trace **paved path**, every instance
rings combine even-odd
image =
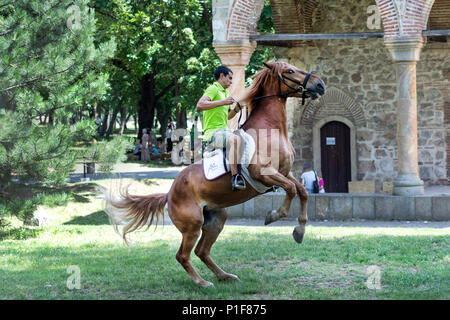
[[[120,172],[106,173],[86,174],[86,178],[89,178],[89,180],[110,179],[126,178],[139,179],[162,178],[175,178],[181,170],[170,170],[161,169],[157,170],[150,171],[132,172]],[[69,175],[69,180],[71,183],[83,181],[84,176],[83,173],[75,173]]]
[[[118,163],[114,168],[112,173],[106,174],[108,173],[87,174],[86,176],[90,180],[126,178],[140,179],[161,178],[165,179],[170,178],[175,178],[186,166],[175,166],[164,168],[147,167],[145,164],[137,163]],[[430,187],[425,187],[425,195],[450,195],[450,186],[432,186]],[[83,168],[80,164],[76,166],[74,173],[70,174],[69,178],[71,183],[82,181],[83,176]]]
[[[448,228],[450,234],[450,221],[377,221],[371,220],[364,221],[308,221],[306,226],[329,227],[353,227],[376,228],[424,228],[443,229]],[[286,218],[278,221],[266,226],[263,219],[251,219],[235,218],[229,217],[226,222],[226,225],[233,226],[244,226],[265,227],[269,228],[278,227],[295,226],[299,224],[296,219]],[[164,219],[164,225],[174,225],[166,212]],[[162,220],[160,220],[158,227],[162,225]]]
[[[121,163],[116,165],[111,173],[106,173],[86,174],[86,177],[90,180],[126,178],[140,179],[161,178],[174,178],[187,166],[175,166],[164,168],[154,168],[148,167],[143,164],[137,163]],[[75,168],[75,172],[69,175],[69,179],[71,183],[83,181],[82,178],[84,178],[83,169],[82,165],[77,165]]]

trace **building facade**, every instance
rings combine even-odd
[[[363,32],[383,32],[383,38],[279,41],[275,51],[277,59],[285,61],[302,69],[319,74],[327,85],[327,93],[318,100],[307,102],[303,107],[298,99],[289,98],[287,103],[289,135],[297,154],[293,169],[294,176],[300,177],[304,161],[313,161],[315,169],[321,169],[329,192],[348,192],[347,181],[374,181],[378,192],[384,182],[393,182],[393,193],[400,195],[422,194],[424,185],[450,184],[450,40],[449,36],[425,37],[422,30],[450,30],[450,0],[429,1],[425,0],[270,0],[276,34],[301,33],[327,34]],[[217,0],[213,2],[214,23],[214,46],[223,63],[235,70],[235,84],[232,93],[237,94],[243,89],[243,71],[256,45],[252,40],[264,1],[254,0]]]

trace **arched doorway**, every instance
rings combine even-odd
[[[321,127],[320,132],[321,166],[322,173],[325,185],[325,189],[327,193],[344,193],[348,192],[348,181],[351,181],[351,163],[350,128],[344,123],[337,121],[330,121]]]

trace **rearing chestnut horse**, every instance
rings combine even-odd
[[[184,268],[195,283],[204,287],[214,285],[203,279],[195,270],[190,259],[191,252],[200,236],[200,240],[195,248],[194,252],[220,280],[232,279],[239,280],[237,276],[224,271],[210,258],[210,250],[223,228],[228,215],[225,208],[242,203],[260,194],[248,183],[245,190],[231,191],[230,172],[212,181],[205,179],[201,160],[180,171],[167,194],[156,194],[145,196],[130,195],[127,191],[123,191],[120,199],[116,200],[107,195],[105,209],[117,231],[120,222],[130,220],[123,228],[123,238],[126,242],[126,234],[146,225],[150,226],[156,216],[157,222],[164,213],[164,206],[168,203],[168,213],[173,223],[182,234],[182,242],[175,258]],[[317,98],[325,93],[325,84],[319,77],[282,62],[264,63],[266,68],[257,73],[245,99],[250,111],[249,117],[243,127],[253,138],[256,143],[256,151],[248,168],[251,177],[259,181],[269,188],[275,185],[279,186],[287,192],[280,209],[268,212],[265,225],[288,215],[292,199],[298,194],[301,204],[298,221],[299,225],[294,229],[293,236],[298,243],[302,242],[307,220],[307,194],[303,185],[296,180],[290,171],[296,153],[288,138],[287,125],[286,102],[287,97]],[[279,133],[278,145],[271,145],[271,128]],[[278,168],[267,154],[272,154],[278,152]],[[264,143],[269,153],[259,151]]]

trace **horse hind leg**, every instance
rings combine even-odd
[[[200,240],[195,249],[195,253],[216,276],[220,280],[233,280],[240,281],[237,276],[226,272],[219,267],[212,259],[210,255],[210,251],[212,246],[216,241],[219,235],[223,228],[228,215],[225,209],[214,210],[210,210],[205,206],[203,210],[204,218],[204,223],[202,227],[202,236]]]
[[[176,255],[176,259],[183,267],[194,282],[198,285],[204,287],[208,287],[213,286],[213,283],[204,280],[196,271],[191,262],[190,255],[200,235],[203,222],[203,220],[200,207],[196,205],[190,206],[183,202],[183,206],[179,206],[169,205],[169,213],[174,224],[182,234],[182,243]],[[183,207],[183,209],[179,208]]]

